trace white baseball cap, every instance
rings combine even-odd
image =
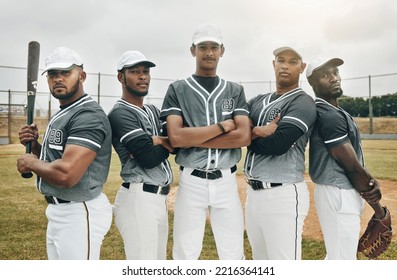
[[[220,45],[224,44],[223,43],[223,38],[220,30],[219,27],[213,24],[202,24],[196,28],[193,34],[192,39],[193,44],[196,45],[200,43],[208,41],[210,42],[214,42]]]
[[[342,59],[338,58],[327,58],[319,57],[312,61],[307,67],[306,73],[306,77],[309,78],[313,73],[315,71],[325,66],[330,64],[335,66],[339,66],[343,64],[344,62]]]
[[[42,74],[42,75],[47,71],[56,69],[59,70],[65,70],[70,69],[74,66],[78,66],[83,67],[83,62],[80,56],[74,51],[68,48],[64,47],[57,47],[45,60],[45,69]]]
[[[273,51],[274,56],[276,57],[281,53],[285,51],[290,51],[294,52],[302,61],[302,56],[299,52],[292,48],[287,46],[283,46],[278,48]]]
[[[156,65],[152,62],[147,59],[141,52],[137,51],[126,51],[119,59],[117,66],[117,70],[119,71],[126,67],[131,67],[135,65],[140,63],[144,63],[148,65],[150,67],[155,67]]]

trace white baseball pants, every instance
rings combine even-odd
[[[364,201],[355,189],[343,189],[333,186],[316,184],[314,192],[315,204],[317,213],[322,230],[326,249],[326,259],[331,260],[354,260],[356,259],[360,230],[361,226],[360,221],[364,205]]]
[[[156,194],[143,191],[142,187],[143,183],[131,183],[129,189],[127,189],[121,186],[118,191],[114,205],[114,209],[115,223],[123,239],[125,252],[127,260],[165,260],[166,258],[168,235],[168,220],[167,199],[167,195]]]
[[[97,198],[84,202],[76,202],[57,204],[49,204],[46,210],[46,215],[48,220],[47,231],[47,252],[49,260],[100,260],[100,250],[104,237],[110,229],[112,218],[112,207],[106,195],[102,193]]]
[[[242,207],[239,195],[236,177],[236,173],[231,174],[230,169],[222,170],[222,178],[211,180],[201,178],[191,175],[193,169],[189,168],[185,168],[180,172],[179,181],[179,186],[175,203],[174,216],[173,243],[173,259],[178,260],[195,260],[199,258],[201,252],[208,209],[212,229],[214,236],[219,259],[226,260],[237,260],[244,259],[243,236],[244,238],[244,224]]]
[[[248,189],[245,212],[247,234],[252,250],[252,255],[254,260],[300,260],[301,256],[303,224],[308,212],[310,199],[308,188],[305,181],[293,184],[286,184],[268,189],[254,190],[248,185]]]

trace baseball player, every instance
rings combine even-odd
[[[154,63],[150,61],[139,51],[127,51],[119,59],[117,68],[118,72],[118,79],[122,86],[122,97],[114,106],[108,115],[111,125],[113,134],[112,139],[113,145],[120,159],[122,167],[121,174],[123,181],[122,185],[119,189],[114,204],[115,223],[120,232],[124,242],[125,255],[127,259],[154,260],[165,260],[168,240],[168,225],[167,198],[173,178],[171,168],[167,159],[173,148],[169,145],[167,137],[160,136],[160,110],[153,105],[144,105],[144,98],[148,93],[150,82],[150,68],[155,67]]]
[[[20,141],[23,145],[32,142],[32,154],[23,154],[18,158],[17,167],[20,173],[34,172],[37,176],[37,190],[44,195],[48,204],[46,215],[48,219],[47,232],[47,252],[49,260],[68,259],[79,259],[96,260],[100,258],[100,248],[105,235],[111,226],[112,216],[112,207],[102,189],[108,175],[111,156],[111,128],[106,115],[100,106],[88,94],[84,93],[83,84],[86,78],[86,74],[83,69],[83,63],[79,55],[72,50],[64,47],[59,47],[47,57],[43,74],[46,73],[50,92],[59,102],[61,110],[51,118],[45,133],[42,146],[38,141],[38,129],[35,124],[23,126],[19,134]]]
[[[375,211],[375,217],[379,219],[390,219],[390,212],[380,204],[381,194],[378,182],[371,176],[364,166],[364,160],[359,131],[352,117],[338,105],[338,99],[343,93],[341,86],[341,79],[338,67],[344,63],[341,58],[318,58],[308,65],[306,74],[316,96],[317,118],[316,124],[310,139],[309,160],[309,171],[311,178],[315,184],[315,201],[316,209],[322,229],[327,253],[326,259],[333,260],[351,260],[356,258],[360,229],[360,218],[363,208],[363,196]]]
[[[208,209],[215,240],[219,259],[244,259],[243,239],[244,227],[242,207],[238,192],[236,177],[236,164],[241,158],[241,147],[250,144],[250,131],[247,106],[243,86],[221,79],[217,74],[217,67],[219,60],[224,54],[224,48],[222,36],[218,27],[212,24],[205,24],[197,27],[193,35],[193,43],[190,49],[192,55],[196,60],[196,73],[185,79],[172,83],[169,87],[164,100],[161,115],[162,119],[166,120],[169,139],[172,146],[177,148],[176,161],[180,166],[179,188],[177,194],[174,211],[173,248],[173,259],[198,259],[201,251],[207,212]]]
[[[302,56],[294,49],[290,47],[279,47],[273,53],[275,57],[273,64],[276,80],[276,92],[258,95],[249,101],[249,115],[253,125],[252,134],[252,142],[248,149],[244,166],[245,175],[249,185],[247,193],[246,208],[246,227],[248,236],[252,249],[253,259],[292,260],[301,260],[301,244],[303,224],[309,208],[309,196],[308,187],[304,179],[305,161],[305,149],[316,117],[314,100],[299,87],[299,78],[306,65],[302,60]]]

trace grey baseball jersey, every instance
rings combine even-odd
[[[350,114],[349,114],[341,108],[337,108],[321,98],[316,98],[317,118],[310,141],[309,156],[309,173],[314,183],[325,185],[332,185],[344,189],[349,189],[353,188],[348,178],[345,174],[344,170],[329,154],[327,148],[343,144],[350,141],[356,153],[358,159],[364,167],[364,161],[359,132],[356,124]]]
[[[135,159],[130,154],[126,147],[128,142],[143,135],[156,136],[160,135],[160,130],[161,126],[159,117],[160,113],[159,109],[153,105],[144,105],[144,109],[120,99],[116,103],[112,110],[109,112],[108,116],[111,123],[113,136],[112,142],[115,149],[119,156],[122,165],[121,176],[125,182],[129,182],[144,183],[163,186],[171,183],[173,179],[172,172],[169,162],[166,159],[154,168],[145,168],[139,165]]]
[[[280,112],[281,118],[279,124],[286,122],[296,126],[304,133],[286,153],[278,156],[268,155],[260,155],[248,150],[244,166],[244,172],[248,178],[273,183],[292,183],[299,182],[304,180],[303,176],[305,169],[305,149],[316,118],[316,112],[314,100],[301,89],[297,88],[275,99],[275,93],[271,93],[259,95],[249,101],[250,118],[254,126],[259,126],[269,124]]]
[[[208,126],[238,115],[248,115],[247,105],[244,90],[242,86],[219,78],[219,82],[213,91],[209,92],[205,89],[192,76],[182,80],[172,83],[169,87],[164,100],[160,117],[165,120],[168,115],[178,115],[182,117],[184,126],[197,127]],[[179,149],[176,156],[176,162],[182,166],[196,169],[205,170],[226,169],[231,167],[237,163],[241,158],[241,148],[229,149],[214,149],[200,148],[192,147],[194,148]]]
[[[66,145],[71,144],[82,146],[90,149],[96,152],[97,154],[94,160],[78,183],[70,189],[62,188],[51,184],[38,177],[37,184],[38,190],[43,194],[60,198],[64,200],[80,202],[90,200],[96,197],[101,193],[109,171],[111,155],[111,130],[109,122],[105,113],[95,100],[94,100],[87,94],[75,102],[65,107],[61,107],[60,111],[52,117],[47,128],[44,136],[40,159],[46,162],[52,162],[62,158]]]

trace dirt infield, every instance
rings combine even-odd
[[[304,239],[306,236],[306,238],[318,240],[322,240],[322,234],[317,215],[315,210],[314,203],[313,195],[314,185],[308,176],[306,176],[306,180],[309,186],[311,201],[308,215],[305,221],[303,235]],[[393,228],[397,225],[396,211],[397,207],[397,182],[389,180],[377,180],[380,182],[383,195],[382,200],[382,204],[388,207],[391,213],[392,220],[392,224]],[[246,188],[247,186],[244,180],[244,176],[238,176],[238,180],[240,196],[242,202],[243,208],[245,204]],[[373,210],[366,203],[362,218],[362,232],[364,231],[369,220],[373,213]],[[174,204],[175,194],[178,188],[172,188],[168,199],[169,209],[173,209]],[[393,236],[394,242],[397,238],[395,232]]]

